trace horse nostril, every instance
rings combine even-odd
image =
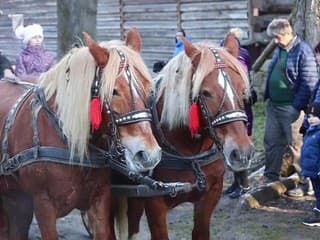
[[[148,159],[146,154],[145,151],[141,151],[143,150],[139,151],[135,154],[134,158],[138,160],[140,162],[146,162]]]
[[[238,150],[232,150],[232,152],[230,154],[230,158],[233,160],[240,160],[240,154]]]

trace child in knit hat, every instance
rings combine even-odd
[[[301,153],[300,162],[302,170],[301,175],[305,177],[309,177],[311,181],[313,188],[316,201],[312,214],[303,220],[303,224],[310,226],[320,227],[320,157],[319,159],[320,151],[320,107],[319,96],[320,92],[318,87],[317,97],[314,103],[312,104],[311,109],[308,114],[308,118],[307,119],[309,126],[304,136],[303,140],[303,144],[301,149]]]
[[[55,62],[52,54],[46,50],[43,44],[44,35],[43,34],[43,29],[41,25],[37,24],[33,24],[25,27],[21,25],[16,28],[15,33],[17,38],[23,41],[24,46],[16,61],[16,67],[15,74],[22,79],[26,78],[35,77],[39,76],[42,73],[47,71]]]

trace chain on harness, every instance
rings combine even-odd
[[[120,138],[118,127],[121,126],[136,123],[142,121],[152,121],[152,116],[150,110],[147,108],[139,110],[134,110],[134,103],[132,106],[131,111],[127,113],[115,116],[116,113],[112,110],[110,103],[106,100],[103,101],[107,109],[107,113],[109,121],[108,126],[110,132],[109,151],[105,153],[108,160],[109,158],[109,164],[112,169],[117,171],[126,176],[131,180],[140,184],[147,185],[150,189],[155,190],[159,190],[166,194],[168,194],[171,196],[176,196],[179,186],[162,183],[161,181],[156,181],[149,177],[137,172],[131,171],[127,168],[125,157],[125,148],[122,144]],[[125,60],[125,55],[119,50],[117,50],[120,58],[120,69],[124,69],[125,76],[127,80],[130,87],[131,98],[133,103],[133,87],[136,90],[140,98],[144,100],[141,93],[139,90],[129,69],[129,67]],[[100,88],[101,70],[99,72],[97,69],[95,80],[92,87],[93,91],[93,97],[100,92],[96,88]]]

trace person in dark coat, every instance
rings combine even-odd
[[[301,153],[300,162],[302,171],[301,172],[302,176],[310,178],[313,188],[316,201],[315,207],[313,209],[313,213],[305,219],[303,220],[303,224],[310,226],[315,226],[320,227],[320,118],[320,90],[318,87],[317,96],[314,103],[313,103],[307,119],[309,126],[304,136],[303,140],[303,144],[301,149]]]
[[[14,77],[12,65],[8,59],[9,58],[6,58],[0,51],[0,79],[2,79],[4,77]]]
[[[268,69],[264,98],[266,102],[266,118],[264,139],[265,159],[264,182],[268,183],[279,180],[282,158],[285,147],[292,144],[292,133],[291,124],[299,118],[301,111],[306,111],[319,77],[318,67],[316,57],[312,47],[295,34],[288,20],[284,19],[275,19],[268,25],[267,34],[272,37],[277,46],[276,47]]]
[[[179,54],[180,52],[184,51],[184,44],[181,37],[183,36],[184,37],[189,41],[191,42],[192,40],[190,36],[188,35],[186,35],[185,31],[182,29],[176,33],[175,40],[175,47],[173,56],[175,56]]]

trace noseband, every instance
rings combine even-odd
[[[246,114],[243,110],[235,109],[229,110],[222,112],[222,109],[226,101],[227,95],[227,85],[229,85],[234,95],[236,96],[240,106],[244,106],[240,99],[236,91],[233,87],[231,83],[230,78],[226,71],[224,70],[227,66],[222,60],[216,49],[210,48],[211,51],[215,57],[216,61],[214,68],[217,68],[221,73],[224,79],[224,91],[223,98],[219,106],[217,113],[213,116],[209,111],[202,94],[199,94],[197,101],[201,110],[201,112],[208,123],[208,127],[210,134],[212,138],[215,142],[219,150],[223,151],[223,145],[222,141],[218,136],[215,130],[215,127],[230,123],[231,122],[240,121],[249,122]]]

